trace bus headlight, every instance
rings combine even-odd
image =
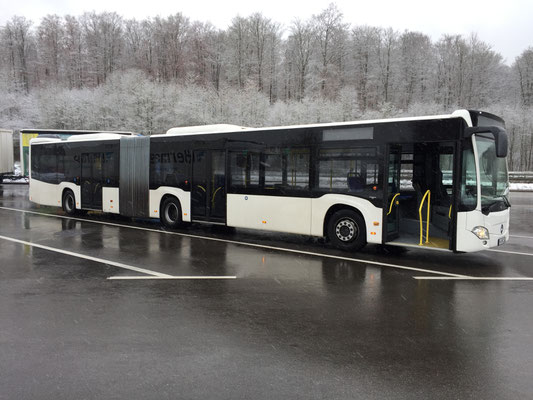
[[[473,233],[480,239],[485,240],[489,239],[489,233],[488,229],[482,226],[477,226],[473,228],[472,233]]]

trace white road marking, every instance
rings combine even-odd
[[[414,279],[421,280],[469,280],[490,281],[533,281],[533,277],[469,277],[436,277],[414,276]]]
[[[334,259],[346,261],[376,265],[384,267],[428,273],[446,276],[459,277],[467,277],[466,275],[456,274],[426,269],[412,267],[369,260],[337,256],[313,252],[263,245],[245,242],[195,235],[161,230],[107,222],[71,217],[57,215],[5,207],[0,207],[1,209],[45,216],[69,219],[85,222],[120,227],[172,235],[197,239],[201,239],[257,248],[307,255],[316,257]]]
[[[111,280],[169,280],[211,280],[232,279],[237,279],[237,276],[113,276],[106,279]]]
[[[173,276],[154,271],[125,264],[113,261],[95,257],[60,249],[39,244],[21,240],[0,235],[0,239],[39,248],[45,250],[63,254],[96,262],[109,265],[128,270],[146,274],[155,277],[168,278]]]
[[[529,239],[533,239],[533,237],[529,236],[517,235],[510,235],[510,237],[523,238]]]
[[[495,252],[511,254],[529,256],[533,256],[533,253],[518,252],[503,250],[489,249],[486,251]]]

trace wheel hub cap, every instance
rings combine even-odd
[[[357,234],[357,228],[355,222],[350,219],[343,219],[337,223],[336,228],[336,234],[337,238],[344,242],[347,242],[354,239]]]

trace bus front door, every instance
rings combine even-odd
[[[81,153],[81,207],[87,209],[102,210],[102,166],[103,162],[101,153],[93,152],[95,153]]]
[[[221,150],[196,150],[193,154],[193,165],[192,180],[191,203],[192,219],[194,220],[225,223],[226,213],[225,161],[225,151]]]

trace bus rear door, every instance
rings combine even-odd
[[[226,155],[224,150],[195,150],[193,154],[192,190],[191,195],[191,208],[193,220],[225,223],[226,215],[226,189],[225,178]]]
[[[102,162],[103,164],[102,153],[96,152],[89,153],[81,153],[81,207],[87,209],[102,210]]]

